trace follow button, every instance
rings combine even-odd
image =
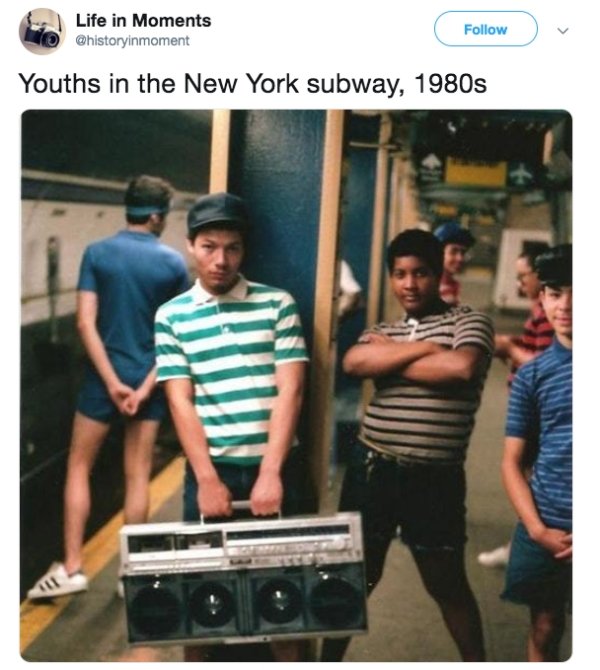
[[[434,31],[438,40],[447,46],[509,47],[525,46],[531,43],[536,38],[538,31],[537,21],[530,13],[523,11],[461,11],[446,11],[435,20]]]

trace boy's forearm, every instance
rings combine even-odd
[[[524,463],[524,456],[526,449],[526,440],[519,438],[509,438],[505,442],[505,449],[501,469],[503,483],[509,499],[519,518],[526,528],[530,536],[534,540],[547,529],[539,515],[528,480]]]
[[[343,366],[345,373],[360,377],[376,377],[400,372],[408,365],[419,359],[440,351],[440,346],[434,343],[425,341],[415,342],[395,342],[390,340],[389,342],[382,342],[359,344],[352,347],[344,357]]]
[[[173,422],[179,441],[189,463],[198,481],[214,479],[218,477],[210,456],[206,434],[196,411],[193,400],[187,393],[181,390],[180,380],[171,380],[165,383],[165,390]]]
[[[305,363],[282,364],[276,371],[276,383],[278,387],[278,394],[274,401],[269,422],[269,433],[267,446],[261,464],[260,472],[280,472],[296,433],[297,424],[301,409],[303,398]]]
[[[434,385],[438,384],[467,383],[472,381],[483,374],[486,364],[485,354],[480,350],[474,347],[464,347],[460,349],[436,352],[418,359],[406,366],[401,372],[403,377],[411,381]]]

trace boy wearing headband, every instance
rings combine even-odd
[[[181,254],[157,241],[165,226],[173,191],[169,183],[158,177],[140,176],[130,182],[125,194],[127,228],[110,237],[91,244],[86,249],[81,263],[77,299],[77,327],[88,358],[83,384],[78,397],[70,446],[64,495],[64,562],[54,564],[27,594],[30,599],[45,599],[87,590],[89,581],[82,571],[82,549],[85,527],[91,508],[89,477],[98,453],[114,419],[120,416],[124,418],[125,524],[146,522],[148,511],[148,485],[152,460],[152,450],[166,406],[162,389],[156,387],[153,328],[155,312],[162,303],[189,287],[187,268]]]

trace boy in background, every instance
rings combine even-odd
[[[459,305],[460,284],[454,276],[463,272],[466,265],[468,251],[475,244],[475,239],[471,233],[454,221],[448,221],[435,229],[434,234],[444,246],[444,266],[439,289],[441,298],[447,303],[454,306]]]

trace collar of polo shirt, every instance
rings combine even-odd
[[[195,304],[203,304],[215,301],[219,298],[225,298],[225,297],[240,301],[245,299],[248,293],[248,283],[244,276],[240,274],[237,282],[227,293],[219,295],[214,295],[206,291],[201,285],[198,279],[196,281],[193,288]]]

